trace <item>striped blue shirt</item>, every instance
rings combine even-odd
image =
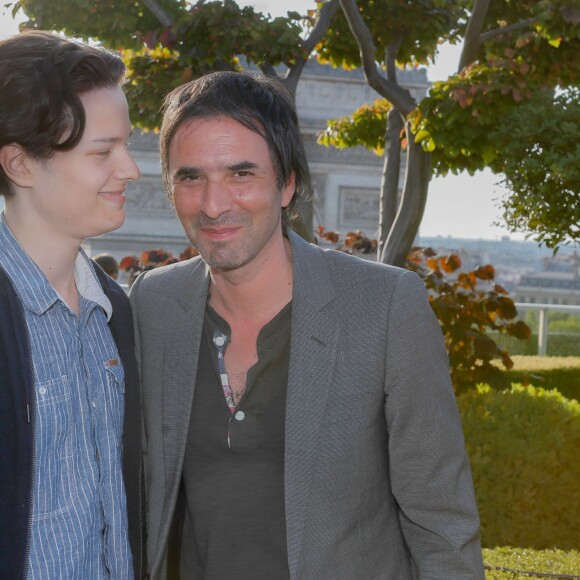
[[[31,416],[35,429],[32,507],[27,574],[28,579],[132,579],[132,559],[128,539],[125,492],[122,475],[122,435],[124,404],[124,373],[117,349],[108,326],[112,306],[102,290],[86,254],[81,249],[75,264],[75,279],[80,296],[80,317],[73,313],[15,239],[6,224],[2,212],[0,223],[0,265],[10,278],[23,305],[30,342],[34,375],[35,403]]]

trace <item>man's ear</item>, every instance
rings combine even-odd
[[[295,175],[296,174],[292,173],[289,178],[283,190],[282,195],[282,207],[284,208],[288,206],[292,200],[294,196],[296,187],[295,184]]]
[[[8,179],[17,186],[24,188],[28,188],[32,186],[33,182],[33,174],[31,170],[31,159],[24,149],[20,146],[16,144],[9,144],[0,148],[0,164]]]

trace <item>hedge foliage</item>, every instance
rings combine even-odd
[[[580,545],[580,464],[577,457],[580,446],[580,403],[567,399],[557,392],[529,386],[513,385],[510,390],[496,391],[485,385],[480,386],[457,397],[462,417],[467,449],[470,459],[482,526],[482,545],[486,547],[507,546],[541,549],[578,549]]]
[[[512,383],[519,383],[543,388],[547,390],[557,389],[564,397],[580,401],[580,356],[572,357],[554,357],[524,356],[519,355],[511,357],[514,364],[512,369],[505,372],[506,378]]]
[[[486,580],[530,580],[532,576],[518,572],[512,572],[489,568],[508,568],[512,570],[549,574],[556,578],[560,575],[571,575],[578,574],[580,570],[580,552],[576,551],[549,550],[539,551],[529,549],[513,548],[483,549],[483,558],[486,565]]]

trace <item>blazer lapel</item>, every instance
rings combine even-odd
[[[173,311],[171,320],[166,323],[171,326],[164,345],[164,368],[162,401],[163,415],[162,426],[165,469],[166,492],[163,512],[164,516],[160,526],[161,532],[170,526],[170,519],[177,496],[188,433],[198,363],[199,347],[202,333],[204,314],[207,297],[209,279],[205,263],[200,260],[172,291]]]
[[[286,412],[285,454],[285,499],[288,557],[291,578],[297,577],[310,484],[318,451],[319,432],[331,386],[339,336],[339,321],[334,309],[328,306],[336,297],[330,276],[320,249],[312,247],[291,232],[289,236],[292,244],[293,274],[293,296],[290,364],[288,382]]]

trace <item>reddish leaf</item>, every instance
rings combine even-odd
[[[442,257],[439,262],[442,270],[447,273],[452,273],[461,267],[461,259],[456,254],[452,254],[447,256]]]
[[[519,339],[526,339],[530,337],[532,333],[531,329],[525,322],[521,321],[517,321],[515,324],[511,325],[508,329],[508,333],[513,336]]]
[[[337,243],[339,239],[339,234],[335,232],[325,232],[323,235],[324,239],[332,243]]]
[[[517,316],[517,310],[514,303],[512,299],[501,296],[503,297],[498,297],[499,307],[497,311],[502,318],[506,320],[512,319]]]
[[[178,260],[182,261],[190,259],[199,255],[199,252],[192,246],[187,246],[181,253]]]
[[[128,271],[132,269],[138,269],[139,265],[136,257],[134,256],[126,256],[119,262],[119,268],[124,271]]]
[[[495,270],[493,266],[489,265],[484,265],[486,266],[481,266],[476,269],[474,273],[476,277],[482,280],[493,280],[495,277]]]

